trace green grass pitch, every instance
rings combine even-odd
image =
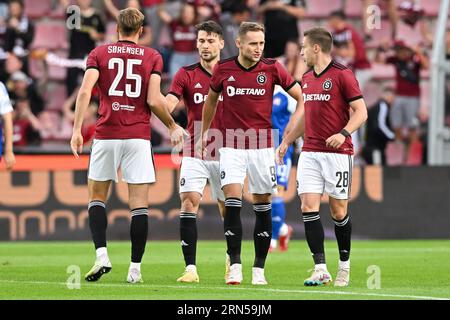
[[[251,286],[251,271],[253,255],[253,241],[244,241],[242,251],[244,282],[239,286],[225,286],[224,281],[225,241],[200,241],[197,250],[197,263],[200,279],[199,284],[180,284],[175,281],[185,269],[179,241],[148,241],[142,267],[144,283],[132,285],[126,283],[126,279],[130,256],[130,242],[109,242],[108,248],[113,270],[95,283],[86,283],[83,276],[92,266],[95,256],[93,245],[89,242],[0,242],[0,299],[168,299],[172,300],[219,299],[283,300],[300,299],[314,300],[325,299],[433,299],[450,298],[450,240],[430,241],[354,241],[352,248],[351,285],[346,288],[336,288],[332,286],[303,287],[303,279],[309,275],[308,270],[312,268],[312,261],[305,240],[291,241],[288,253],[269,253],[265,273],[270,285],[262,287]],[[338,254],[335,241],[326,241],[326,252],[328,269],[335,278]],[[76,283],[78,267],[81,271],[80,289],[68,289],[67,282]]]

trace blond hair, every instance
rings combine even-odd
[[[245,35],[249,32],[255,32],[260,31],[264,33],[265,31],[264,25],[254,22],[242,22],[239,28],[238,36],[241,37]]]
[[[323,52],[329,54],[331,51],[333,40],[331,33],[329,31],[322,27],[315,27],[313,28],[308,30],[304,32],[304,36],[308,38],[309,42],[313,45],[316,44],[320,46],[322,51]]]
[[[144,15],[137,9],[133,8],[127,8],[122,10],[121,10],[117,18],[118,29],[121,35],[126,36],[131,36],[138,33],[143,24],[144,19]]]

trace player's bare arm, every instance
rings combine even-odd
[[[304,108],[303,99],[302,102],[297,104],[297,108],[293,115],[292,115],[288,125],[291,129],[288,134],[284,135],[282,142],[276,150],[275,155],[277,164],[283,165],[283,159],[290,145],[298,138],[304,135],[305,129],[305,123]]]
[[[72,152],[77,159],[78,155],[82,153],[83,142],[83,138],[81,133],[81,129],[85,112],[88,107],[91,98],[92,90],[97,82],[99,77],[99,72],[96,68],[91,68],[86,71],[84,76],[83,81],[76,100],[75,115],[74,123],[73,128],[73,132],[70,144]]]
[[[353,111],[353,113],[350,118],[347,124],[342,131],[333,135],[326,140],[326,145],[333,148],[337,149],[341,147],[341,146],[345,141],[346,137],[351,135],[355,131],[360,128],[367,119],[367,108],[365,103],[362,98],[357,100],[350,102],[350,106]]]
[[[301,87],[298,83],[292,87],[287,93],[293,98],[297,101],[296,111],[297,110],[298,110],[300,106],[300,104],[303,104],[303,97]],[[299,118],[299,116],[297,113],[297,119],[293,119],[297,121],[289,121],[287,127],[285,128],[284,135],[285,137],[291,131],[294,124],[298,122]],[[291,117],[292,120],[295,113],[294,113]]]
[[[214,90],[210,89],[206,100],[204,104],[202,115],[201,138],[199,142],[197,142],[197,149],[200,154],[203,155],[206,146],[207,134],[215,115],[218,101],[219,100],[220,92],[215,92]]]
[[[170,113],[172,113],[178,104],[180,100],[175,96],[172,94],[167,94],[166,97],[166,99],[168,103],[168,109]]]
[[[4,139],[5,139],[4,143],[5,147],[4,152],[4,156],[6,168],[9,172],[12,170],[15,163],[15,157],[13,151],[13,125],[12,112],[9,112],[3,115],[4,135]]]
[[[183,128],[176,124],[174,120],[170,114],[170,107],[168,102],[165,97],[161,94],[160,89],[161,77],[157,74],[152,74],[150,80],[148,89],[147,102],[149,106],[152,111],[163,123],[169,130],[169,133],[171,138],[171,142],[173,146],[180,146],[183,142],[184,138],[183,137],[187,134]]]

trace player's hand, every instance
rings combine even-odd
[[[329,147],[336,149],[339,149],[345,141],[345,139],[346,139],[344,135],[340,133],[338,133],[329,137],[326,141],[326,146]]]
[[[10,171],[12,170],[15,163],[16,163],[15,156],[13,152],[9,151],[10,152],[5,152],[4,156],[6,168],[9,172]]]
[[[279,165],[283,165],[284,163],[283,159],[289,147],[289,145],[283,140],[276,150],[275,153],[275,159],[277,164]]]
[[[175,124],[175,125],[169,128],[169,133],[171,141],[172,147],[176,148],[179,151],[181,151],[183,146],[184,141],[184,137],[188,137],[189,133],[185,131],[182,127],[177,124]]]
[[[200,158],[200,159],[204,159],[206,157],[207,151],[206,147],[208,138],[207,134],[205,134],[196,142],[195,147],[196,156]]]
[[[83,153],[82,152],[83,144],[83,137],[81,133],[82,132],[74,132],[72,136],[70,144],[72,152],[77,159],[79,158],[79,154]]]

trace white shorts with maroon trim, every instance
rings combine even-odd
[[[351,191],[352,171],[353,156],[344,154],[321,152],[309,152],[303,151],[300,155],[297,168],[297,184],[298,194],[311,193],[317,193],[321,194],[326,193],[333,198],[342,200],[350,198]]]
[[[199,159],[191,157],[183,157],[180,172],[180,186],[179,193],[190,192],[196,192],[202,195],[207,182],[209,181],[211,192],[211,197],[216,200],[225,201],[225,199],[220,183],[220,176],[219,161],[211,161]]]
[[[152,183],[156,182],[151,143],[149,140],[139,139],[94,139],[91,150],[88,174],[89,179],[97,181],[103,181],[114,180],[117,184],[118,180],[118,176],[117,172],[120,167],[122,175],[122,180],[131,184],[139,184]]]
[[[219,148],[220,158],[221,184],[222,188],[226,185],[231,184],[239,184],[244,185],[245,178],[248,173],[248,182],[249,192],[253,194],[260,194],[275,193],[277,184],[276,179],[274,148],[254,149]]]

